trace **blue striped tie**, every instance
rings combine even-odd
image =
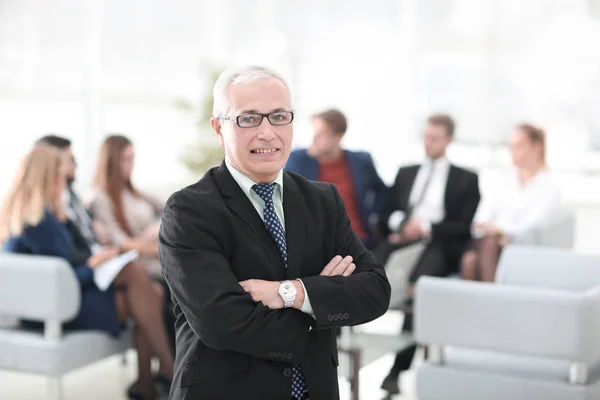
[[[287,271],[288,258],[285,232],[281,223],[275,211],[273,198],[275,183],[255,185],[251,188],[265,201],[263,216],[265,226],[275,243],[278,249]],[[300,365],[294,363],[292,373],[292,396],[298,399],[302,399],[307,390],[307,385]]]

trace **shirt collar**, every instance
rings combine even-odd
[[[444,167],[449,166],[449,161],[445,155],[441,157],[438,157],[440,158],[434,160],[427,158],[424,164],[429,165],[427,166],[433,167],[437,169],[442,166]]]
[[[257,184],[257,183],[233,167],[226,156],[225,161],[226,166],[234,179],[246,195],[249,196],[254,192],[252,189],[253,185]],[[281,199],[283,199],[283,170],[280,170],[273,183],[276,183],[275,190],[280,192]]]

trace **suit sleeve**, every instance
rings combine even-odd
[[[316,329],[323,329],[360,324],[368,322],[377,318],[385,313],[389,307],[391,289],[383,267],[365,247],[359,238],[354,234],[342,200],[334,185],[330,185],[333,195],[332,211],[336,214],[335,254],[344,256],[349,255],[353,257],[356,268],[354,273],[349,277],[337,276],[333,277],[321,276],[315,276],[302,278],[316,318]]]
[[[379,176],[376,168],[373,161],[372,157],[368,154],[368,160],[374,184],[374,190],[375,198],[373,204],[373,212],[379,215],[384,207],[387,197],[389,193],[389,189]]]
[[[462,197],[460,204],[464,204],[457,219],[446,221],[436,224],[432,224],[432,237],[447,237],[455,239],[458,238],[468,239],[470,236],[471,225],[479,204],[480,196],[478,181],[478,176],[475,174],[470,174],[470,181]]]
[[[217,221],[211,220],[211,212],[182,191],[170,197],[165,207],[159,237],[159,256],[163,274],[171,290],[173,298],[180,307],[190,327],[203,343],[216,350],[236,352],[270,360],[274,360],[274,352],[284,352],[289,354],[288,363],[301,362],[307,347],[311,318],[298,310],[272,310],[260,303],[255,303],[239,284],[224,253]],[[253,261],[248,260],[248,269]]]

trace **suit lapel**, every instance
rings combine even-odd
[[[450,209],[450,203],[453,193],[450,192],[457,189],[461,190],[460,186],[458,186],[458,182],[456,182],[457,175],[456,174],[457,170],[454,166],[450,165],[449,169],[448,174],[444,197],[444,204],[446,212]]]
[[[412,167],[407,174],[406,182],[399,182],[402,188],[406,188],[409,190],[402,190],[402,198],[399,199],[401,209],[406,211],[408,208],[411,194],[414,188],[414,186],[418,172],[421,167],[416,165],[413,169]]]
[[[262,246],[271,268],[278,279],[284,278],[284,265],[278,250],[273,240],[266,229],[262,220],[254,207],[250,201],[229,172],[224,162],[220,166],[216,171],[215,178],[225,198],[227,206],[247,224],[252,229]]]
[[[284,193],[283,200],[283,204],[285,220],[288,260],[288,279],[297,279],[301,274],[302,261],[305,236],[305,216],[307,212],[302,194],[297,186],[287,173],[284,173],[283,178],[284,183],[283,186]]]

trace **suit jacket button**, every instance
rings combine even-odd
[[[327,315],[327,319],[330,323],[331,322],[334,320],[332,315],[330,314]]]
[[[348,313],[344,313],[343,316],[343,317],[345,320],[349,319],[349,314]]]
[[[276,357],[276,353],[274,351],[270,351],[268,354],[268,356],[274,358]]]
[[[291,377],[292,373],[292,370],[289,368],[285,368],[283,371],[283,376],[287,378]]]
[[[293,356],[293,353],[288,353],[287,355],[287,359],[290,360],[292,360]]]

